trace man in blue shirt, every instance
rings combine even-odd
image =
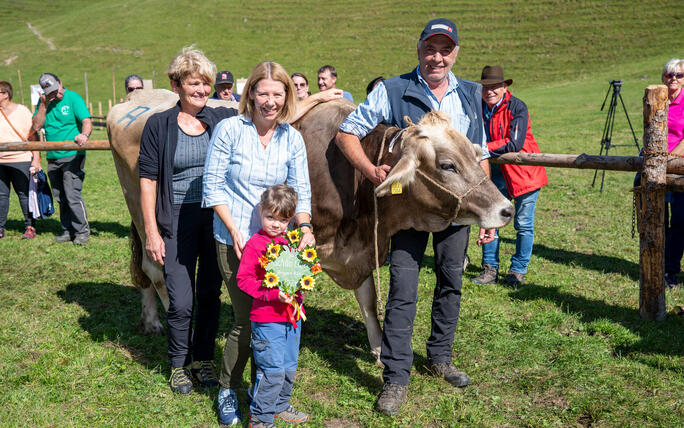
[[[379,123],[406,128],[405,115],[417,124],[424,114],[432,110],[439,110],[450,115],[452,126],[482,148],[483,154],[481,166],[489,174],[488,153],[483,129],[481,99],[481,85],[455,77],[451,71],[459,50],[456,26],[448,19],[438,18],[428,22],[420,37],[417,48],[419,64],[412,72],[381,82],[358,108],[348,116],[341,126],[336,138],[338,145],[353,166],[377,186],[384,181],[391,167],[387,165],[375,166],[364,153],[359,141]],[[401,230],[391,238],[390,284],[383,331],[381,360],[385,366],[383,373],[384,386],[376,404],[376,410],[387,415],[397,414],[406,397],[413,358],[411,343],[413,324],[416,313],[418,274],[430,233],[412,230]],[[459,317],[463,264],[469,236],[469,227],[453,224],[443,231],[433,234],[436,282],[433,301],[431,335],[426,344],[429,371],[445,379],[455,387],[463,387],[470,383],[469,377],[455,368],[451,361],[453,339]],[[494,230],[480,230],[479,243],[491,242]]]
[[[335,68],[331,65],[323,65],[318,71],[318,87],[321,92],[329,89],[336,88],[337,72]],[[347,99],[353,103],[354,101],[352,95],[348,92],[343,90],[343,98]]]

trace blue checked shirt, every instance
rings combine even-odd
[[[217,126],[212,136],[206,159],[203,181],[203,207],[226,205],[245,242],[261,228],[257,207],[262,193],[270,186],[287,182],[297,192],[298,200],[296,211],[311,214],[311,193],[305,144],[300,133],[288,124],[278,125],[267,147],[263,148],[259,140],[256,128],[250,119],[241,115],[222,120]],[[217,241],[232,246],[231,236],[222,220],[215,213],[213,224],[214,236]]]
[[[365,136],[380,123],[384,122],[388,123],[391,117],[391,108],[385,84],[381,82],[368,96],[364,102],[346,118],[339,128],[343,132],[355,135],[361,139]],[[457,92],[458,82],[453,73],[449,72],[448,77],[449,86],[440,104],[418,71],[418,78],[431,104],[432,109],[441,111],[448,114],[451,119],[451,125],[465,136],[470,125],[470,119],[465,113],[459,96]],[[482,145],[482,160],[490,157],[483,131],[483,141],[473,143]]]

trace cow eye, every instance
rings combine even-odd
[[[450,163],[444,163],[440,164],[440,167],[442,170],[449,171],[456,173],[458,172],[454,164],[449,162]]]

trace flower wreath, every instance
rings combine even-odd
[[[301,229],[288,230],[284,234],[288,244],[278,244],[273,241],[267,245],[266,253],[259,258],[259,262],[266,272],[262,284],[266,288],[278,288],[289,296],[293,296],[300,290],[309,291],[314,289],[315,281],[314,277],[322,271],[317,252],[314,246],[307,246],[301,250],[297,250],[302,234]],[[290,320],[296,328],[296,320],[307,320],[301,306],[295,300],[287,309]]]

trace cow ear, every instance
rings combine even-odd
[[[394,167],[390,171],[390,172],[384,181],[375,190],[377,197],[383,197],[389,193],[393,184],[397,182],[401,184],[401,188],[405,188],[413,182],[418,164],[415,152],[414,150],[403,151],[402,156]]]
[[[482,158],[482,147],[479,145],[477,145],[473,144],[474,149],[477,162],[478,160],[479,162]]]
[[[407,114],[405,117],[404,115],[404,120],[406,124],[406,127],[409,127],[414,125],[414,124],[411,119]]]

